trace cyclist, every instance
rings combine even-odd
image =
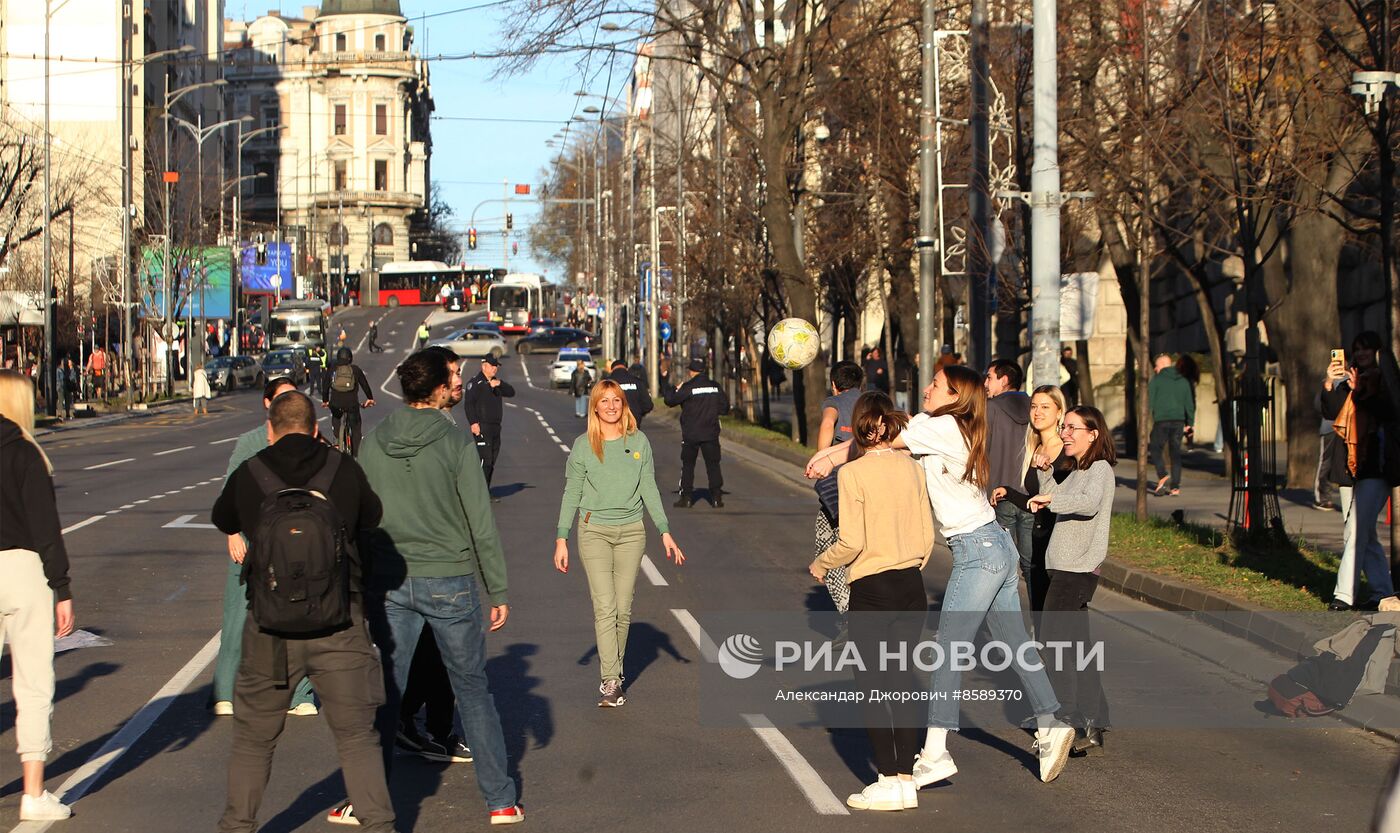
[[[361,423],[359,391],[363,391],[366,398],[363,407],[373,407],[375,403],[368,381],[363,371],[353,363],[353,353],[349,347],[340,347],[335,354],[334,369],[323,375],[321,394],[322,405],[329,408],[332,416],[333,435],[341,446],[353,456],[358,456]],[[348,449],[341,439],[341,419],[345,420],[345,437],[348,441]]]

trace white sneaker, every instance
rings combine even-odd
[[[216,716],[231,716],[233,713],[233,705],[231,701],[218,701],[213,704],[213,714]]]
[[[922,788],[954,776],[958,770],[950,754],[945,751],[940,757],[926,761],[922,755],[917,755],[913,771],[914,782],[917,788]]]
[[[881,775],[876,782],[866,787],[862,792],[850,795],[846,801],[847,805],[855,809],[882,811],[901,811],[905,806],[902,788],[897,777]]]
[[[52,821],[68,819],[72,814],[71,808],[64,804],[50,792],[44,791],[40,796],[22,795],[20,810],[20,820],[25,821]]]
[[[903,809],[916,809],[918,806],[917,794],[919,789],[916,783],[912,780],[899,779],[902,795]]]
[[[1040,763],[1040,777],[1043,782],[1048,783],[1056,779],[1061,773],[1068,759],[1074,738],[1074,728],[1058,721],[1055,726],[1037,731],[1033,751]]]
[[[318,708],[314,702],[303,702],[289,709],[288,714],[296,716],[316,716],[319,712]]]

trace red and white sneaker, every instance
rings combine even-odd
[[[335,824],[359,826],[362,823],[355,817],[352,803],[348,802],[338,806],[329,812],[326,818],[327,822]]]
[[[490,814],[490,824],[495,825],[519,823],[525,821],[525,815],[523,810],[518,804],[509,808],[491,811]]]

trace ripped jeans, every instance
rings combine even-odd
[[[473,751],[476,778],[489,811],[513,807],[517,799],[517,786],[508,774],[508,765],[501,723],[486,677],[485,613],[475,575],[451,577],[405,577],[396,588],[375,588],[372,627],[380,652],[388,689],[387,720],[381,718],[381,725],[396,726],[399,707],[422,629],[426,625],[432,629],[456,699],[465,744]],[[387,739],[387,754],[392,758],[392,733]]]

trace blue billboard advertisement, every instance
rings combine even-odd
[[[292,244],[287,242],[263,244],[261,254],[256,243],[240,243],[241,280],[243,293],[274,293],[278,291],[274,286],[274,278],[280,278],[280,291],[291,292],[295,285],[293,275]]]
[[[172,314],[179,318],[232,318],[232,252],[227,248],[209,247],[193,251],[181,250],[174,254],[176,280],[172,297],[173,305]],[[142,249],[139,277],[142,301],[141,316],[161,318],[164,308],[163,249],[157,247]]]

